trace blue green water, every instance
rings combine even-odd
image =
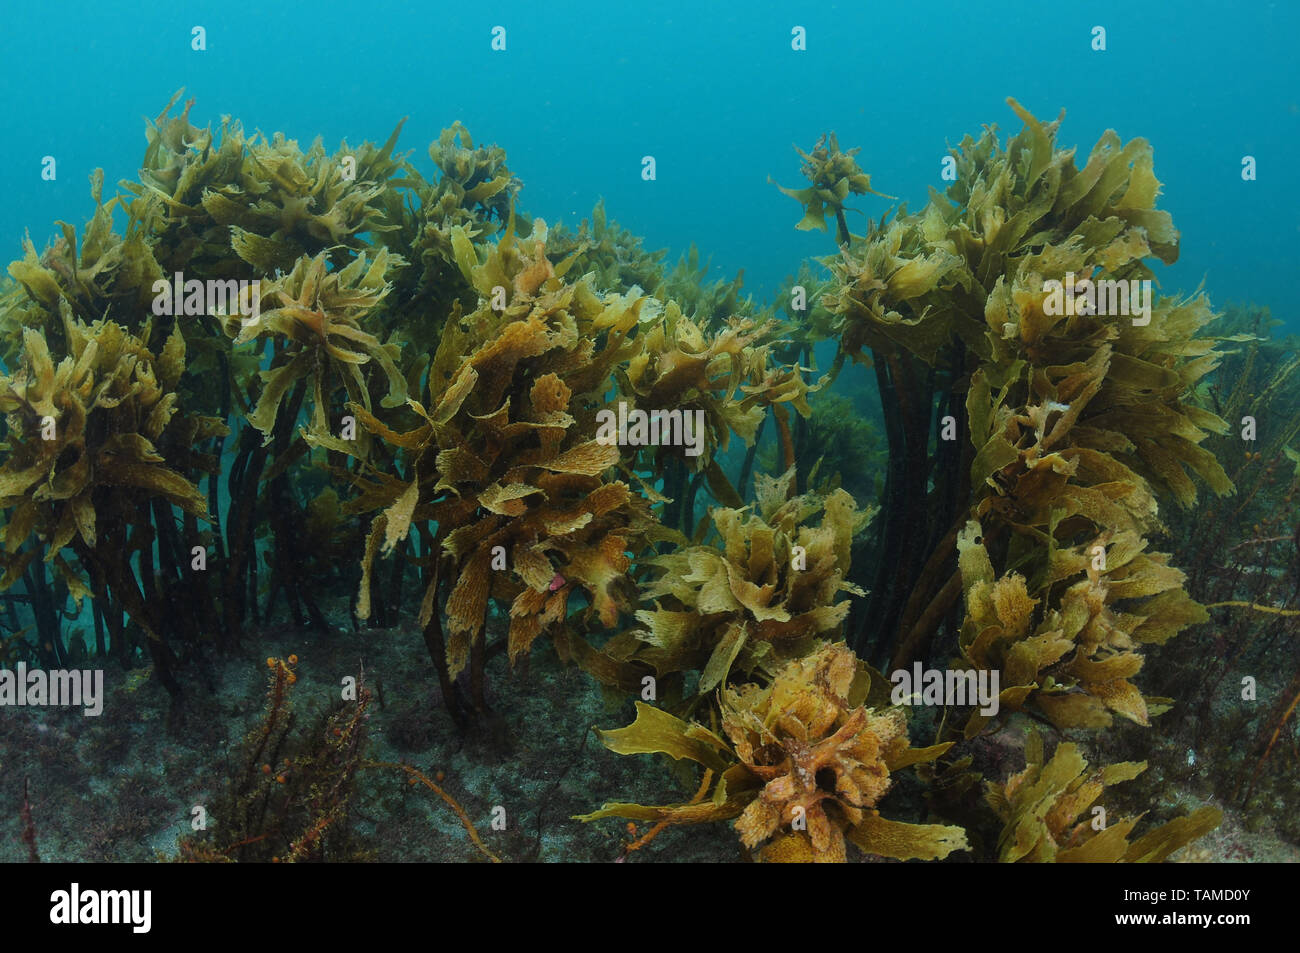
[[[1300,328],[1290,304],[1300,247],[1300,213],[1291,172],[1300,148],[1300,83],[1294,53],[1300,6],[1292,3],[1106,2],[1064,6],[1019,2],[897,4],[501,3],[490,5],[398,2],[267,4],[239,1],[172,5],[58,2],[9,8],[0,41],[8,117],[0,148],[10,198],[0,213],[0,252],[15,258],[24,229],[42,246],[60,217],[80,226],[88,208],[87,175],[102,166],[110,183],[136,174],[144,146],[143,125],[181,85],[197,100],[191,117],[201,126],[231,114],[252,128],[327,144],[384,139],[399,117],[411,116],[401,141],[428,172],[427,143],[454,120],[507,149],[528,213],[575,225],[603,195],[611,217],[675,256],[696,241],[722,277],[745,269],[746,289],[766,299],[803,258],[834,250],[828,235],[793,231],[798,208],[766,181],[800,185],[795,143],[808,150],[823,131],[835,130],[843,146],[862,146],[859,160],[877,189],[920,207],[938,179],[945,148],[992,122],[1013,133],[1020,126],[1003,101],[1013,95],[1044,120],[1068,110],[1057,142],[1087,152],[1106,128],[1152,141],[1166,207],[1183,233],[1181,261],[1157,272],[1166,291],[1192,290],[1204,279],[1214,302],[1254,300]],[[869,196],[856,207],[877,217],[892,203]],[[1249,154],[1257,161],[1258,179],[1244,183],[1240,163]],[[41,181],[41,159],[56,156],[57,180]],[[641,180],[641,158],[655,156],[657,180]],[[490,49],[494,26],[506,27],[506,51]],[[807,50],[791,50],[793,27],[806,28]],[[191,50],[191,29],[206,29],[207,50]],[[1106,28],[1106,51],[1091,49],[1094,26]]]

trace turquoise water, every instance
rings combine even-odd
[[[1300,151],[1300,84],[1294,59],[1300,4],[1096,3],[1068,8],[1013,2],[905,4],[418,4],[371,3],[162,5],[61,3],[9,11],[0,41],[10,120],[0,138],[11,199],[0,212],[0,261],[21,257],[25,232],[41,249],[66,221],[80,228],[92,207],[87,178],[101,167],[109,184],[139,176],[146,124],[182,86],[197,127],[239,119],[246,130],[324,144],[379,142],[406,116],[399,147],[434,182],[428,144],[459,120],[480,144],[504,147],[526,215],[575,227],[602,199],[609,218],[667,255],[665,271],[694,244],[711,263],[711,280],[745,274],[745,290],[766,305],[803,262],[835,252],[836,234],[795,230],[802,209],[775,186],[804,187],[799,154],[832,130],[883,194],[851,197],[848,225],[855,234],[903,202],[915,213],[939,189],[947,150],[995,123],[1006,140],[1021,128],[1008,96],[1045,122],[1066,111],[1054,145],[1076,149],[1079,168],[1106,129],[1152,142],[1164,209],[1181,231],[1180,259],[1169,267],[1149,258],[1164,296],[1204,288],[1216,309],[1251,301],[1300,332],[1292,291],[1300,255],[1300,212],[1291,165]],[[492,844],[511,860],[628,860],[642,835],[607,817],[599,827],[574,821],[608,801],[660,804],[691,796],[658,767],[616,756],[587,732],[630,724],[634,698],[607,696],[550,638],[508,660],[510,609],[493,591],[488,705],[468,732],[463,688],[435,679],[429,623],[417,624],[429,536],[398,557],[381,557],[372,626],[354,619],[362,552],[378,506],[344,513],[304,555],[270,515],[305,516],[327,486],[355,503],[350,471],[287,462],[291,488],[266,487],[268,459],[242,480],[260,438],[236,406],[214,495],[220,527],[229,530],[245,498],[254,501],[229,586],[174,572],[160,538],[125,550],[126,581],[166,574],[160,593],[186,610],[159,617],[184,658],[185,691],[173,708],[145,635],[127,629],[120,659],[108,659],[109,716],[86,730],[66,714],[0,718],[0,756],[23,751],[47,857],[133,861],[176,850],[193,803],[214,803],[234,749],[261,714],[268,670],[301,656],[303,711],[318,716],[337,701],[339,680],[364,668],[376,685],[374,768],[410,759],[448,776],[482,828],[499,801],[524,820]],[[1142,810],[1161,823],[1216,797],[1235,813],[1203,850],[1213,859],[1300,859],[1296,771],[1283,745],[1261,775],[1263,742],[1295,736],[1283,705],[1300,685],[1294,654],[1300,570],[1292,461],[1300,419],[1295,345],[1270,344],[1256,366],[1226,345],[1224,369],[1196,393],[1245,413],[1274,367],[1296,372],[1261,418],[1259,444],[1235,430],[1206,442],[1240,492],[1226,503],[1207,491],[1184,512],[1164,493],[1149,544],[1189,573],[1188,591],[1217,613],[1168,647],[1151,647],[1140,681],[1151,702],[1177,696],[1174,714],[1087,751],[1090,761],[1150,760]],[[938,424],[968,406],[980,363],[965,353],[926,381],[899,381],[897,365],[847,363],[814,422],[766,423],[753,457],[740,438],[715,456],[723,482],[658,462],[647,484],[687,502],[663,524],[704,530],[709,508],[782,471],[801,445],[800,478],[819,455],[878,521],[853,540],[851,585],[894,598],[855,605],[843,628],[862,658],[885,669],[895,638],[930,625],[927,663],[950,664],[962,624],[957,555],[979,490],[991,526],[1036,525],[998,478],[1013,479],[1007,463],[967,488]],[[481,859],[440,801],[396,800],[411,778],[379,774],[361,783],[362,834],[383,859]],[[1012,730],[967,738],[983,782],[1004,784],[1029,761],[1021,717]],[[682,860],[737,859],[733,830],[665,835],[656,856]],[[37,618],[34,573],[3,604],[0,650],[22,644]],[[303,629],[282,556],[309,557],[324,625]],[[185,410],[214,411],[213,393],[199,394],[203,335],[194,334]],[[643,601],[630,584],[626,612],[586,634],[604,651]],[[92,649],[100,613],[62,617],[62,635]],[[924,401],[933,426],[887,429],[911,392]],[[926,818],[920,784],[900,790],[886,817]],[[204,608],[179,601],[187,593],[251,604],[185,626]],[[1070,405],[1048,400],[1014,419],[1040,428]],[[920,718],[910,737],[919,746],[961,726]],[[239,646],[209,650],[218,621],[239,623]],[[206,727],[179,742],[156,727],[182,716]],[[809,347],[819,375],[834,363],[839,337]],[[987,842],[971,856],[991,860],[996,829],[953,814]],[[1159,378],[1126,363],[1125,400]],[[407,454],[387,479],[432,483]],[[1259,677],[1261,706],[1239,707],[1236,684]],[[0,775],[0,800],[18,804],[20,775]],[[1008,543],[992,540],[996,561],[1020,572]],[[416,426],[410,413],[383,409],[384,426]],[[629,580],[648,590],[649,547]],[[0,837],[0,861],[17,859],[20,841]],[[143,516],[161,529],[174,514],[169,504]],[[1063,549],[1082,531],[1051,522]],[[89,764],[100,787],[91,798],[79,784]],[[695,687],[697,667],[664,671]],[[334,380],[328,410],[342,411],[343,390]],[[594,605],[579,587],[566,613]],[[213,484],[186,463],[205,498]],[[396,465],[387,449],[364,466]],[[282,781],[265,761],[265,790]],[[420,392],[445,393],[430,373]],[[770,365],[807,358],[785,350]]]
[[[144,146],[142,116],[154,116],[181,85],[197,100],[192,116],[200,126],[228,114],[268,133],[279,130],[306,143],[319,133],[331,152],[340,141],[383,140],[400,117],[411,116],[400,142],[428,172],[427,143],[458,118],[477,139],[506,147],[529,213],[575,225],[603,195],[611,217],[673,256],[697,242],[721,277],[745,269],[746,289],[765,299],[804,257],[832,252],[828,235],[793,231],[796,207],[766,180],[801,185],[794,143],[807,150],[824,131],[835,130],[843,147],[862,146],[859,161],[877,189],[919,208],[938,179],[945,148],[992,122],[1013,133],[1020,125],[1003,101],[1013,95],[1042,119],[1068,110],[1058,141],[1087,152],[1106,128],[1152,141],[1163,200],[1184,235],[1180,262],[1157,270],[1166,291],[1192,290],[1204,279],[1213,302],[1254,300],[1288,320],[1300,237],[1291,163],[1300,152],[1300,83],[1294,54],[1300,4],[1100,2],[1075,9],[1021,2],[901,4],[498,3],[491,6],[374,2],[288,7],[245,2],[187,4],[55,3],[11,8],[0,44],[10,119],[0,147],[11,198],[0,214],[0,249],[15,258],[25,228],[41,246],[60,217],[80,226],[88,205],[87,175],[102,166],[110,183],[135,175]],[[893,203],[868,196],[855,206],[876,218]],[[56,181],[41,181],[40,161],[47,154],[58,160]],[[1247,154],[1257,159],[1258,180],[1243,183],[1240,163]],[[207,29],[207,51],[190,50],[195,24]],[[658,162],[655,182],[640,179],[644,154]],[[807,50],[791,50],[792,27],[807,29]],[[1106,28],[1106,51],[1092,51],[1092,27]],[[494,26],[506,28],[506,51],[490,49]]]

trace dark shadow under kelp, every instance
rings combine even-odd
[[[1294,648],[1300,633],[1300,394],[1300,337],[1278,335],[1279,324],[1265,308],[1230,306],[1211,330],[1230,343],[1220,371],[1198,391],[1202,401],[1231,424],[1227,433],[1213,437],[1206,445],[1223,461],[1239,492],[1196,513],[1174,514],[1169,528],[1179,562],[1189,567],[1187,589],[1210,611],[1210,624],[1189,632],[1187,645],[1161,651],[1152,670],[1153,689],[1185,697],[1187,704],[1172,730],[1176,739],[1165,762],[1166,773],[1243,810],[1250,831],[1276,824],[1289,839],[1296,840],[1300,829],[1290,805],[1300,796],[1300,758],[1294,741],[1300,684],[1300,669]],[[1214,764],[1214,771],[1197,771],[1197,764]]]
[[[793,282],[786,320],[740,296],[741,280],[709,283],[694,251],[671,271],[598,208],[575,232],[523,217],[504,149],[478,146],[458,123],[431,145],[432,180],[387,142],[339,148],[195,127],[173,101],[152,124],[141,177],[105,203],[97,172],[91,223],[12,264],[0,308],[5,457],[0,469],[4,662],[150,664],[181,709],[215,654],[235,651],[259,621],[278,617],[335,639],[327,607],[340,585],[353,593],[351,624],[390,629],[413,620],[448,715],[463,731],[502,737],[488,674],[495,657],[523,666],[541,639],[607,690],[639,699],[633,725],[599,734],[613,752],[670,754],[693,799],[660,806],[613,802],[589,815],[653,822],[623,856],[677,825],[733,819],[745,850],[767,860],[847,860],[849,850],[904,859],[1161,860],[1219,823],[1213,806],[1139,828],[1136,814],[1095,831],[1089,809],[1121,781],[1140,786],[1145,762],[1100,763],[1079,744],[1122,721],[1153,735],[1184,693],[1150,694],[1149,650],[1208,617],[1193,595],[1231,608],[1296,599],[1294,594],[1186,575],[1152,546],[1198,498],[1193,476],[1230,501],[1224,435],[1247,398],[1216,391],[1215,367],[1232,353],[1202,331],[1213,317],[1205,297],[1148,299],[1145,323],[1100,313],[1052,313],[1047,287],[1071,274],[1132,283],[1151,279],[1147,258],[1176,259],[1178,236],[1157,198],[1150,145],[1105,134],[1082,168],[1054,143],[1057,131],[1012,103],[1025,128],[1004,146],[992,130],[952,150],[958,181],[914,215],[902,209],[852,236],[844,213],[849,195],[880,194],[832,135],[805,157],[804,229],[836,221],[839,252]],[[348,827],[358,767],[398,768],[448,802],[482,853],[475,826],[424,771],[366,760],[365,694],[300,736],[286,703],[293,667],[272,657],[269,708],[228,784],[220,836],[185,841],[187,859],[312,860],[365,855]],[[960,703],[910,717],[869,660],[999,676],[998,715]],[[870,436],[831,389],[850,360],[872,370],[883,410],[883,447],[857,446]],[[180,273],[208,294],[156,308],[157,287]],[[1025,767],[986,757],[995,737],[1017,736]],[[812,370],[819,341],[837,349],[828,374]],[[1266,512],[1251,546],[1286,529]],[[1291,450],[1271,429],[1267,457]],[[1047,737],[1022,731],[1029,718],[1051,727]],[[1295,725],[1284,705],[1268,725]]]

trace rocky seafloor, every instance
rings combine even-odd
[[[626,824],[612,818],[585,824],[572,818],[609,802],[670,803],[688,799],[691,792],[666,769],[664,756],[619,756],[602,747],[591,728],[621,727],[631,721],[632,703],[606,694],[585,672],[561,662],[549,645],[540,640],[529,657],[511,671],[502,652],[487,667],[494,723],[465,735],[459,732],[442,706],[435,676],[413,622],[389,630],[340,628],[332,636],[272,624],[246,634],[243,651],[213,658],[177,705],[145,672],[106,668],[104,713],[96,719],[61,708],[6,708],[0,717],[0,862],[27,860],[21,811],[25,781],[41,861],[149,861],[176,857],[178,837],[189,832],[192,807],[211,809],[239,760],[240,742],[264,713],[268,656],[298,656],[294,706],[306,717],[338,700],[343,677],[363,673],[374,695],[369,711],[369,760],[408,763],[431,778],[441,774],[441,787],[462,805],[489,849],[505,862],[724,862],[744,859],[745,852],[727,823],[669,828],[631,855]],[[432,792],[393,769],[367,768],[361,771],[350,817],[356,841],[373,860],[400,862],[483,862],[455,813]],[[1162,818],[1210,801],[1225,809],[1221,827],[1178,853],[1174,859],[1193,861],[1300,861],[1300,847],[1210,795],[1193,770],[1167,778],[1168,765],[1186,764],[1185,750],[1146,753],[1161,804],[1142,804],[1153,788],[1136,787],[1122,807]],[[1015,722],[983,741],[982,756],[1006,772],[1023,769],[1023,726]],[[892,814],[924,817],[918,785],[902,782],[885,802]],[[506,830],[493,830],[490,821],[494,807],[505,808]],[[1133,751],[1093,751],[1107,760],[1136,757]]]

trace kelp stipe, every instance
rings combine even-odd
[[[278,612],[330,639],[333,613],[385,630],[414,618],[446,708],[463,730],[496,725],[503,715],[487,664],[497,654],[518,665],[544,640],[605,688],[638,699],[634,723],[599,735],[618,754],[668,753],[696,796],[659,806],[613,802],[586,817],[654,821],[637,850],[678,824],[733,820],[742,850],[764,860],[844,861],[853,849],[903,859],[1159,860],[1218,822],[1211,808],[1142,833],[1130,817],[1095,835],[1079,821],[1113,783],[1141,784],[1136,763],[1089,768],[1076,741],[1027,738],[1025,769],[993,772],[971,754],[982,739],[1033,718],[1064,732],[1163,730],[1157,716],[1179,702],[1150,692],[1151,650],[1207,616],[1192,582],[1152,543],[1205,486],[1228,500],[1225,433],[1253,397],[1215,392],[1210,374],[1243,336],[1209,337],[1206,298],[1155,299],[1147,259],[1175,260],[1179,235],[1159,209],[1150,145],[1105,134],[1082,169],[1055,144],[1056,130],[1012,103],[1025,128],[1004,146],[992,130],[952,151],[956,183],[915,215],[901,209],[850,233],[848,198],[881,193],[832,135],[804,156],[803,228],[836,226],[824,276],[802,269],[782,317],[741,297],[742,279],[711,283],[694,250],[671,270],[598,209],[576,232],[524,217],[504,149],[476,144],[458,122],[431,144],[432,179],[395,151],[401,122],[384,143],[340,148],[193,125],[174,99],[152,124],[140,180],[103,202],[101,176],[92,177],[93,217],[38,254],[29,241],[0,302],[0,407],[5,413],[3,587],[24,586],[38,636],[5,639],[5,657],[34,653],[53,665],[88,653],[60,633],[67,600],[89,606],[100,634],[95,651],[132,666],[146,650],[158,678],[179,697],[205,653],[233,649]],[[221,810],[242,820],[217,836],[186,840],[188,859],[308,860],[364,855],[345,824],[364,754],[367,696],[300,736],[290,721],[291,664],[271,658],[270,699]],[[917,712],[890,690],[889,670],[922,662],[999,679],[998,711]],[[852,360],[874,373],[885,414],[879,488],[842,472],[863,458],[827,443],[868,434],[834,418],[850,406],[828,391]],[[478,850],[497,860],[449,793],[416,767],[395,765],[455,811]],[[1218,583],[1212,607],[1279,601],[1275,591]],[[1285,498],[1276,480],[1251,482],[1230,466],[1249,501]],[[1107,307],[1081,308],[1083,282],[1113,290]],[[813,348],[833,338],[838,354],[825,375],[814,370]],[[1261,515],[1253,546],[1284,529]],[[116,208],[128,213],[125,236],[111,232]],[[1269,455],[1295,449],[1270,431]],[[1259,732],[1289,723],[1282,709]]]

